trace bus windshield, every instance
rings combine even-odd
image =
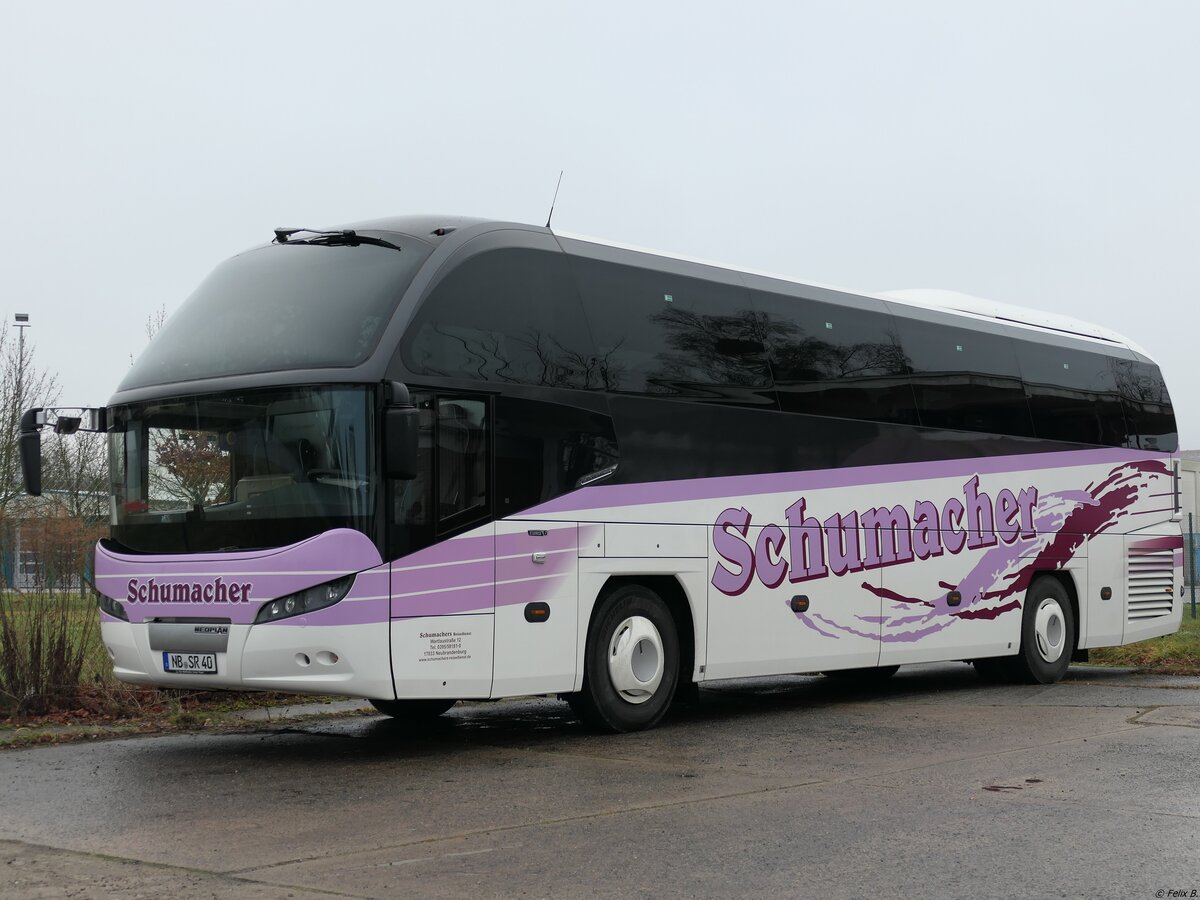
[[[329,245],[298,242],[263,246],[226,260],[205,280],[159,332],[122,381],[119,390],[224,376],[288,370],[354,366],[362,362],[376,348],[383,330],[420,265],[427,258],[428,248],[417,240],[407,240],[401,250],[371,245]]]
[[[129,551],[166,553],[255,549],[288,545],[333,528],[353,528],[370,535],[376,485],[371,389],[364,387],[319,387],[307,386],[205,395],[124,405],[110,410],[109,447],[113,505],[112,540]]]

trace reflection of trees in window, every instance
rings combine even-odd
[[[771,328],[768,317],[749,309],[726,315],[708,315],[677,307],[668,307],[648,317],[660,329],[665,350],[657,355],[657,365],[645,375],[648,384],[680,381],[706,384],[763,387],[770,382],[764,357],[765,343]]]
[[[539,361],[539,367],[535,384],[587,390],[612,389],[611,380],[619,377],[620,367],[611,360],[617,348],[601,356],[564,347],[558,340],[532,328],[527,339],[522,341]]]
[[[401,352],[415,372],[456,378],[587,390],[600,387],[600,361],[595,358],[577,290],[564,254],[517,247],[482,251],[456,264],[423,302]]]
[[[1124,398],[1134,401],[1158,404],[1170,404],[1165,383],[1158,369],[1133,360],[1117,359],[1110,359],[1114,377],[1120,393]]]
[[[217,434],[173,429],[151,430],[151,461],[150,478],[151,496],[156,501],[155,506],[161,508],[186,505],[190,506],[226,502],[230,499],[230,468],[229,453],[220,449]]]
[[[912,365],[888,316],[867,310],[849,309],[801,299],[763,295],[756,300],[777,310],[779,318],[772,320],[767,337],[780,406],[788,412],[853,419],[916,424],[916,417],[908,375]]]
[[[1155,366],[1135,360],[1113,359],[1112,364],[1113,374],[1124,403],[1128,434],[1126,446],[1170,452],[1178,448],[1176,425],[1170,398],[1160,370]]]
[[[654,355],[653,366],[645,375],[648,392],[667,391],[682,383],[766,387],[771,381],[767,363],[768,353],[777,384],[798,387],[809,385],[816,391],[844,392],[847,381],[853,381],[860,390],[869,379],[904,377],[911,368],[896,333],[884,331],[885,340],[840,342],[812,336],[796,321],[764,311],[745,309],[727,314],[706,314],[676,306],[664,308],[648,317],[660,337],[663,349]],[[608,389],[622,389],[621,379],[609,376],[603,381]]]
[[[804,329],[790,323],[778,323],[778,331],[789,330],[793,333],[786,342],[773,338],[770,346],[777,379],[793,381],[816,381],[871,377],[888,377],[908,374],[911,370],[911,364],[894,332],[886,331],[886,341],[863,341],[844,344],[818,339],[807,335]]]
[[[606,389],[618,368],[610,361],[611,353],[600,356],[566,346],[556,338],[537,328],[509,334],[447,325],[427,325],[414,343],[413,351],[418,370],[425,374],[551,387],[587,390]]]

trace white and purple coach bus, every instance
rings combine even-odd
[[[544,228],[468,219],[405,217],[329,231],[291,230],[222,264],[165,325],[102,410],[27,412],[22,440],[29,489],[40,490],[39,428],[104,430],[111,450],[111,532],[95,552],[103,637],[120,680],[176,687],[284,690],[365,697],[394,717],[436,716],[460,699],[560,693],[591,726],[624,732],[654,726],[676,695],[710,679],[815,671],[843,677],[884,678],[906,663],[964,659],[985,678],[1051,683],[1088,650],[1174,632],[1181,622],[1182,556],[1176,424],[1158,367],[1134,344],[1098,327],[949,294],[865,296],[561,235]]]

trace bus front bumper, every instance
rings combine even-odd
[[[196,674],[167,671],[163,655],[174,648],[152,648],[149,623],[132,623],[105,617],[101,624],[101,638],[112,660],[114,674],[120,681],[136,684],[195,689],[268,690],[314,694],[324,694],[385,699],[394,697],[387,629],[371,623],[356,625],[315,625],[272,623],[253,625],[229,624],[225,650],[215,652],[217,674]]]

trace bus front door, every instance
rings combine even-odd
[[[525,520],[496,522],[495,563],[495,652],[493,694],[497,697],[534,693],[566,692],[572,690],[575,680],[578,606],[578,527],[575,523]]]

